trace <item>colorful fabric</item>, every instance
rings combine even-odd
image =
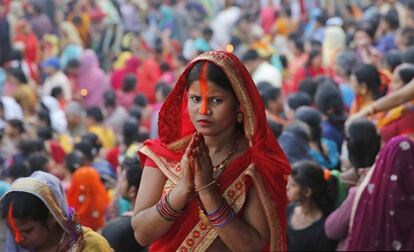
[[[349,243],[347,250],[355,251],[356,250],[380,250],[384,251],[399,250],[414,250],[414,219],[412,214],[413,206],[414,185],[412,182],[414,179],[414,142],[409,138],[400,136],[394,138],[385,145],[379,154],[373,167],[360,186],[356,194],[353,206],[350,225]]]
[[[100,68],[98,60],[96,54],[93,50],[87,49],[83,53],[80,59],[80,65],[79,72],[77,78],[77,86],[80,91],[86,91],[86,93],[81,92],[81,95],[83,95],[83,104],[85,107],[94,106],[94,105],[99,106],[103,105],[103,94],[109,87],[104,71]]]
[[[105,222],[105,211],[109,203],[109,197],[97,171],[90,167],[81,167],[73,173],[71,184],[68,190],[68,202],[69,206],[74,207],[79,217],[81,224],[94,230],[97,230],[103,227]]]
[[[244,129],[250,148],[245,154],[234,160],[227,166],[225,171],[218,179],[219,189],[232,208],[239,214],[244,203],[246,194],[252,184],[256,186],[269,226],[269,240],[267,250],[286,250],[285,236],[286,220],[286,179],[291,170],[286,157],[276,141],[267,125],[264,106],[256,87],[247,70],[239,60],[232,54],[218,51],[204,53],[196,58],[188,65],[162,107],[159,116],[159,139],[147,141],[140,151],[141,163],[146,164],[148,159],[152,160],[160,171],[168,178],[164,190],[173,187],[178,183],[180,176],[180,168],[178,164],[195,130],[189,118],[187,108],[186,77],[194,64],[201,61],[209,61],[221,67],[228,77],[239,100],[244,116]],[[195,200],[190,200],[186,208],[186,212],[175,221],[169,232],[152,244],[151,250],[156,251],[189,250],[206,250],[219,235],[212,225],[199,220],[198,209]]]
[[[24,192],[32,194],[42,200],[58,223],[66,233],[72,237],[72,241],[69,245],[69,251],[77,252],[82,251],[82,247],[84,244],[82,227],[75,221],[74,212],[67,206],[65,193],[59,179],[51,174],[40,171],[36,171],[29,177],[17,179],[5,194],[6,195],[12,192]]]

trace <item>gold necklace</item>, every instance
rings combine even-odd
[[[237,150],[241,140],[241,138],[240,134],[238,134],[233,143],[232,147],[227,156],[224,160],[215,166],[213,168],[213,177],[216,178],[221,175],[225,168],[228,164],[232,156]]]

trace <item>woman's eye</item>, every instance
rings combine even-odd
[[[191,96],[190,99],[195,103],[196,103],[200,102],[201,98],[197,96]]]
[[[213,104],[219,104],[223,102],[223,99],[219,98],[212,98],[211,101]]]

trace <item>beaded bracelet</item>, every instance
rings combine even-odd
[[[169,200],[169,193],[168,193],[164,195],[163,195],[160,200],[156,205],[156,209],[159,215],[164,219],[171,222],[172,221],[173,221],[183,213],[184,213],[184,209],[182,210],[178,210],[173,208],[170,203]]]

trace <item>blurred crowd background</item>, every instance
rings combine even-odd
[[[233,53],[241,59],[251,74],[263,98],[270,127],[291,162],[293,169],[288,188],[288,244],[288,250],[358,249],[357,242],[349,237],[352,209],[368,204],[382,211],[353,225],[366,227],[358,231],[361,238],[373,231],[385,233],[383,241],[373,241],[372,249],[409,249],[408,240],[414,231],[401,224],[408,221],[407,212],[413,205],[413,144],[409,137],[414,133],[414,96],[392,109],[377,114],[371,106],[375,101],[411,84],[414,74],[414,1],[406,0],[181,0],[0,0],[0,161],[1,189],[3,193],[15,179],[28,176],[36,170],[46,171],[60,178],[68,195],[68,203],[78,212],[82,224],[103,233],[113,247],[118,251],[132,251],[140,246],[134,241],[129,219],[120,219],[133,208],[141,174],[137,151],[146,139],[157,138],[157,119],[160,108],[186,65],[200,53],[212,50],[225,50]],[[378,199],[354,200],[358,189],[373,165],[380,174],[390,174],[392,179],[371,177],[368,188],[386,188],[380,193],[394,199]],[[79,185],[90,187],[91,193],[86,199],[80,200]],[[370,108],[372,113],[365,113],[366,118],[350,120],[361,111]],[[124,226],[130,243],[120,242]],[[89,173],[76,174],[83,169],[88,169]],[[386,220],[383,226],[378,220]]]

